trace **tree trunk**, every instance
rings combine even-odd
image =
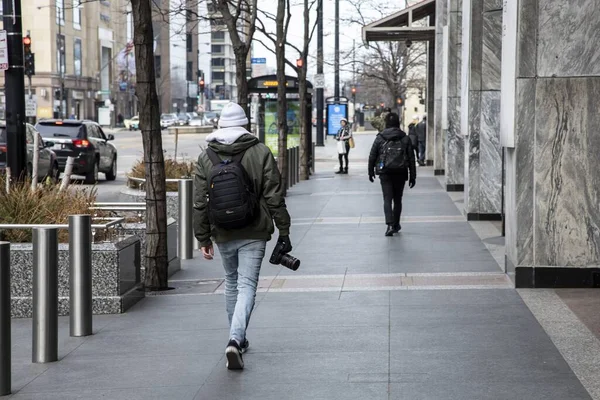
[[[234,51],[236,60],[236,80],[238,91],[238,96],[237,100],[239,105],[244,109],[250,121],[250,112],[248,104],[248,87],[246,66],[247,56],[248,54],[243,47]]]
[[[146,268],[145,285],[148,290],[163,290],[167,288],[168,278],[166,192],[165,174],[161,130],[160,125],[160,112],[155,80],[152,21],[152,12],[150,0],[132,0],[132,7],[134,26],[134,36],[136,67],[136,93],[139,103],[139,118],[143,141],[146,187]]]
[[[279,169],[282,175],[282,183],[285,193],[286,191],[288,177],[287,158],[287,133],[288,129],[287,124],[287,109],[286,86],[285,69],[286,65],[285,58],[285,47],[286,39],[284,22],[286,7],[286,0],[278,0],[276,20],[276,36],[277,44],[276,53],[277,73],[278,89],[277,93],[278,103],[278,131],[279,135],[278,142],[278,163]]]
[[[310,137],[308,129],[312,130],[312,125],[306,123],[306,117],[308,112],[312,112],[312,110],[308,111],[306,106],[307,94],[307,84],[306,80],[307,74],[307,57],[310,39],[310,19],[309,0],[304,0],[304,12],[303,16],[304,20],[303,51],[301,55],[302,62],[302,67],[298,69],[299,85],[299,98],[301,110],[301,118],[300,157],[300,180],[308,180],[310,173],[308,165],[308,160],[309,150],[312,146],[308,139]]]

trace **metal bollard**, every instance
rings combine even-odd
[[[291,186],[293,187],[295,184],[295,173],[294,169],[295,163],[295,155],[294,148],[290,148],[290,178]]]
[[[316,156],[315,149],[316,145],[315,142],[312,142],[312,148],[311,159],[312,173],[316,172],[315,171],[315,162]]]
[[[0,242],[0,396],[11,394],[11,297],[10,274],[10,243],[6,242]]]
[[[194,239],[194,250],[201,250],[201,246],[199,241],[195,238]]]
[[[297,146],[295,148],[295,174],[296,174],[295,178],[295,182],[298,183],[300,182],[300,148],[301,147]]]
[[[58,241],[56,228],[33,228],[33,306],[32,363],[44,363],[58,360]]]
[[[287,149],[286,151],[286,155],[287,175],[287,189],[290,189],[292,185],[291,178],[291,154],[290,149]]]
[[[69,217],[69,258],[70,274],[69,278],[70,302],[70,336],[75,337],[87,336],[92,334],[92,244],[91,219],[91,215],[73,215]]]
[[[192,222],[193,180],[187,179],[185,180],[180,180],[178,184],[179,192],[178,191],[179,201],[179,212],[178,231],[179,235],[178,240],[178,255],[181,260],[193,259],[194,237]]]

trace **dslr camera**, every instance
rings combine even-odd
[[[269,260],[270,264],[278,265],[280,264],[289,269],[295,271],[299,268],[300,264],[300,260],[288,254],[292,248],[288,237],[280,237]]]

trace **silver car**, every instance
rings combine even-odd
[[[176,114],[162,114],[160,119],[161,129],[166,129],[179,123],[179,120]]]
[[[50,148],[55,144],[50,141],[44,142],[39,133],[32,125],[26,124],[27,161],[27,173],[31,177],[33,169],[34,137],[38,136],[39,149],[38,168],[38,180],[41,181],[49,177],[55,182],[58,181],[60,173],[56,154]],[[0,171],[4,171],[7,163],[7,144],[6,127],[4,121],[0,125]]]

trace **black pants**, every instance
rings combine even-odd
[[[402,175],[381,175],[380,180],[382,188],[384,201],[384,211],[386,223],[388,225],[394,225],[399,224],[402,211],[402,201],[403,193],[406,181],[406,177]]]
[[[338,154],[340,169],[341,171],[343,168],[343,161],[345,158],[345,167],[347,170],[348,166],[348,159],[350,148],[350,146],[349,141],[345,141],[346,154]]]

